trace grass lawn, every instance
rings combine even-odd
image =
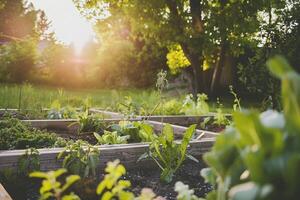
[[[153,89],[149,89],[145,90],[141,89],[114,90],[96,89],[76,89],[72,90],[68,89],[62,89],[47,87],[41,87],[26,84],[22,85],[0,85],[0,108],[11,108],[32,109],[50,108],[53,102],[57,100],[61,105],[62,107],[68,105],[74,107],[81,107],[88,98],[92,107],[96,107],[114,111],[117,111],[117,106],[120,102],[124,102],[126,97],[132,97],[132,102],[143,106],[149,109],[153,108],[157,103],[161,101],[157,92]],[[164,93],[163,96],[166,101],[173,99],[177,100],[178,102],[182,102],[187,94],[187,91],[173,90]],[[219,99],[223,105],[223,111],[229,113],[232,111],[233,98]],[[257,102],[247,102],[242,99],[242,106],[248,108],[256,108],[260,106]],[[216,102],[209,101],[210,111],[215,111],[216,106]]]

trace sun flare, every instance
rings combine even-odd
[[[79,53],[84,45],[90,40],[94,38],[94,33],[91,22],[88,22],[85,18],[80,15],[75,6],[72,2],[72,0],[30,0],[37,9],[45,10],[44,11],[46,14],[52,25],[51,30],[55,32],[56,38],[60,41],[65,43],[74,45],[76,52]]]

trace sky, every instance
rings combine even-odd
[[[52,30],[54,31],[58,40],[67,44],[71,44],[73,43],[78,53],[81,49],[85,43],[94,37],[94,32],[91,23],[87,21],[84,17],[82,17],[71,0],[30,0],[34,5],[36,9],[40,9],[45,11],[47,18],[51,21],[52,25],[51,31]]]

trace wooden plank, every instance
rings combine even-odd
[[[25,122],[31,124],[32,127],[40,129],[56,130],[65,131],[69,133],[74,133],[74,134],[78,132],[79,124],[76,124],[77,120],[73,119],[68,119],[70,120],[22,120]],[[196,132],[197,137],[201,135],[201,138],[208,138],[215,137],[219,134],[214,132],[197,129]],[[181,126],[170,124],[173,128],[175,136],[181,138],[182,134],[189,128]],[[154,121],[144,121],[147,123],[153,126],[156,133],[160,133],[163,128],[165,125],[165,123],[158,122]],[[119,123],[120,119],[104,119],[99,121],[107,123]],[[129,121],[138,121],[138,119],[133,119]]]
[[[0,200],[12,200],[12,199],[8,193],[2,185],[0,182]]]
[[[125,117],[121,114],[116,112],[107,111],[94,108],[89,109],[89,112],[92,113],[98,113],[102,114],[106,116],[108,116],[108,118],[117,119],[123,118]]]
[[[110,145],[104,145],[98,146],[100,153],[100,161],[99,168],[101,169],[105,168],[107,162],[112,160],[119,159],[123,165],[124,164],[127,169],[132,169],[138,167],[139,163],[137,163],[138,158],[149,149],[149,144],[145,143],[140,143],[138,144],[132,144]],[[54,148],[52,149],[39,149],[40,155],[41,170],[43,171],[54,170],[60,168],[62,160],[57,160],[56,158],[59,152],[63,151],[63,148]],[[12,151],[0,151],[0,170],[5,168],[16,169],[17,167],[18,160],[25,152],[25,150],[14,150]],[[209,151],[213,145],[215,139],[212,138],[208,139],[203,139],[199,141],[191,141],[188,150],[189,153],[195,157],[198,158],[204,153]],[[143,165],[146,163],[141,163]]]
[[[218,136],[219,134],[214,132],[203,130],[197,129],[196,131],[196,135],[198,139],[207,138],[212,138]],[[188,128],[186,127],[175,125],[171,125],[174,131],[174,135],[177,136],[182,136],[183,134]],[[160,132],[163,128],[165,125],[165,123],[158,122],[154,121],[147,121],[147,123],[148,123],[154,127],[155,131]]]
[[[217,114],[215,113],[210,113],[203,115],[199,116],[195,115],[163,115],[143,116],[137,116],[133,119],[141,120],[145,120],[162,122],[172,124],[176,124],[182,126],[188,126],[194,124],[199,124],[204,121],[205,118],[209,117],[213,117]],[[121,118],[125,117],[121,114],[116,112],[105,111],[98,109],[94,108],[89,110],[94,113],[100,113],[109,115],[113,118]],[[230,114],[225,114],[224,113],[225,117],[231,118],[233,116]]]

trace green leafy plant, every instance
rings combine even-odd
[[[139,160],[144,159],[149,157],[152,158],[162,171],[161,176],[161,180],[162,180],[168,183],[171,182],[174,174],[179,168],[187,157],[197,162],[197,159],[187,154],[187,148],[190,141],[195,131],[196,125],[193,125],[188,128],[184,134],[182,141],[179,143],[175,142],[174,138],[174,134],[171,125],[166,124],[162,131],[162,134],[157,137],[158,138],[154,138],[150,145],[149,151],[141,156]]]
[[[25,154],[20,157],[18,161],[18,174],[20,174],[25,175],[25,176],[34,171],[36,171],[40,169],[40,165],[39,152],[38,150],[34,148],[30,148],[25,151]]]
[[[59,100],[54,100],[56,101],[53,101],[50,107],[50,109],[47,113],[47,118],[50,119],[65,119],[76,118],[77,116],[77,114],[76,109],[70,106],[61,107],[61,102],[60,104]]]
[[[28,125],[18,119],[8,117],[0,121],[0,150],[24,149],[31,148],[48,148],[53,147],[57,145],[63,145],[63,143],[56,143],[59,138],[56,134],[54,134],[32,128]]]
[[[104,131],[104,134],[101,136],[97,133],[94,132],[94,135],[97,140],[99,144],[126,144],[128,139],[131,137],[129,135],[121,136],[115,131],[112,132],[108,131]]]
[[[110,128],[118,133],[118,135],[123,136],[130,136],[128,139],[129,142],[147,142],[151,141],[155,134],[151,125],[149,125],[143,122],[136,121],[136,122],[125,121],[121,121],[117,124],[113,124]]]
[[[63,184],[57,180],[59,178],[68,171],[65,169],[59,169],[55,171],[50,171],[46,173],[42,172],[32,172],[29,177],[43,179],[41,188],[40,189],[40,200],[46,200],[50,199],[61,200],[80,200],[80,199],[76,194],[72,193],[68,194],[64,194],[68,188],[69,188],[76,182],[80,179],[80,176],[76,175],[71,175],[67,177],[66,176],[65,183]]]
[[[125,120],[127,120],[131,118],[133,118],[138,114],[139,110],[139,108],[137,104],[133,101],[132,97],[126,95],[124,101],[117,104],[118,110],[119,112],[123,114]]]
[[[95,176],[96,174],[96,169],[99,162],[99,160],[100,152],[98,148],[91,145],[86,142],[79,140],[66,146],[64,150],[59,154],[57,158],[59,159],[63,158],[63,160],[62,167],[66,168],[71,173],[80,175],[82,177],[87,177],[91,175]]]
[[[122,165],[120,165],[118,160],[113,161],[115,162],[108,162],[107,166],[105,170],[108,174],[105,175],[104,179],[98,186],[96,191],[98,195],[102,195],[102,199],[107,199],[107,200],[115,198],[124,199],[134,199],[134,194],[130,192],[126,191],[131,185],[130,181],[126,180],[118,180],[122,177],[121,176],[125,175],[126,171],[125,167]]]
[[[233,200],[247,199],[252,200],[257,199],[261,200],[270,199],[274,200],[279,199],[298,199],[300,194],[299,188],[300,182],[299,178],[300,174],[300,136],[299,132],[300,128],[300,75],[296,73],[282,57],[278,56],[269,60],[267,64],[271,72],[281,79],[282,83],[282,89],[283,113],[270,110],[260,114],[247,111],[234,113],[233,118],[233,126],[226,129],[226,131],[217,138],[212,151],[204,155],[204,159],[211,168],[202,170],[202,174],[206,180],[215,186],[215,191],[208,194],[207,199],[235,199]]]
[[[105,127],[104,123],[100,121],[100,120],[97,116],[89,115],[88,111],[86,111],[80,114],[79,114],[78,118],[78,122],[73,123],[69,126],[71,126],[75,124],[79,124],[79,133],[92,132],[101,132],[103,131]]]
[[[129,190],[131,186],[131,182],[127,180],[121,180],[121,177],[126,174],[126,170],[124,166],[120,164],[119,165],[119,160],[116,160],[112,162],[108,162],[105,171],[107,173],[104,178],[99,184],[96,191],[98,195],[101,195],[101,200],[119,199],[122,200],[155,200],[156,196],[151,189],[144,188],[139,196],[135,197],[134,193],[130,192]],[[162,199],[158,196],[157,199]]]
[[[177,196],[177,200],[199,200],[202,198],[198,198],[195,194],[194,196],[194,190],[190,190],[188,185],[186,185],[183,183],[179,181],[177,182],[176,182],[175,186],[175,190],[178,194]]]
[[[236,111],[241,111],[242,109],[240,102],[241,100],[238,96],[236,92],[235,92],[233,87],[231,84],[229,87],[230,92],[233,96],[234,97],[233,106],[233,110]]]
[[[183,103],[182,108],[182,112],[183,112],[187,115],[201,115],[209,113],[209,106],[207,102],[208,98],[206,94],[202,93],[197,95],[197,99],[196,102],[195,102],[192,94],[187,95]]]
[[[224,106],[219,102],[219,98],[217,101],[217,103],[218,107],[216,111],[216,115],[215,113],[213,124],[220,126],[223,126],[221,125],[225,126],[230,124],[230,120],[227,118],[223,112],[222,107]]]

